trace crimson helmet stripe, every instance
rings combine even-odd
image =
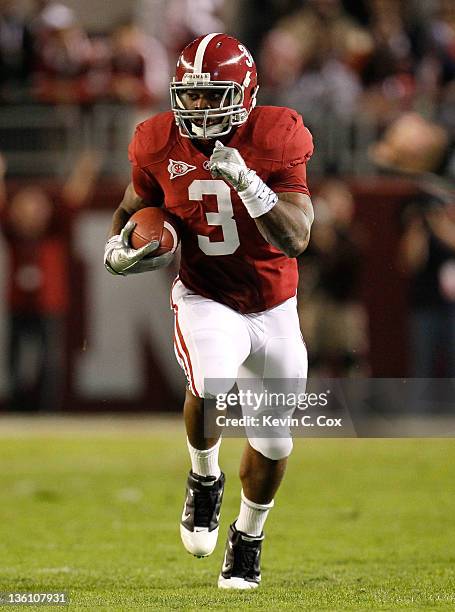
[[[205,36],[200,42],[197,49],[195,57],[193,69],[194,73],[202,73],[202,68],[204,57],[205,52],[209,43],[214,37],[219,35],[221,33],[212,33]]]

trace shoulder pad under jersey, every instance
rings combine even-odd
[[[170,110],[156,115],[139,124],[136,128],[135,133],[129,147],[129,157],[131,162],[142,168],[154,163],[164,160],[175,142],[177,132],[175,126],[174,115]]]
[[[300,142],[300,132],[304,130],[309,133],[303,125],[302,117],[295,110],[285,107],[259,106],[252,111],[246,124],[245,139],[251,143],[255,148],[260,157],[269,159],[278,162],[282,162],[287,144],[291,143],[297,135]],[[302,158],[307,153],[302,153]]]

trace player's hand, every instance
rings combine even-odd
[[[159,246],[159,241],[152,241],[139,249],[135,249],[131,247],[129,241],[130,235],[136,224],[130,220],[122,230],[120,234],[112,237],[106,243],[104,255],[104,261],[106,269],[111,273],[115,275],[124,275],[155,270],[166,266],[172,261],[174,254],[170,252],[156,257],[149,257]]]
[[[221,177],[231,184],[236,191],[240,192],[246,189],[250,183],[249,177],[246,175],[250,172],[238,150],[234,148],[224,146],[221,142],[217,140],[212,154],[209,161],[209,168],[212,175],[215,179]]]

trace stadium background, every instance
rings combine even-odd
[[[317,309],[348,306],[346,319],[331,321],[337,329],[349,320],[351,330],[365,329],[354,344],[344,337],[332,351],[325,338],[313,372],[337,376],[403,377],[413,375],[413,279],[401,261],[408,210],[442,203],[449,208],[455,171],[453,140],[455,125],[455,4],[449,0],[277,1],[170,0],[10,1],[0,1],[0,148],[6,169],[6,190],[2,224],[7,222],[9,206],[18,191],[31,185],[44,187],[56,208],[62,208],[62,187],[85,153],[85,168],[79,176],[89,194],[76,212],[69,213],[70,228],[58,234],[71,260],[63,266],[60,292],[67,293],[59,312],[65,322],[62,387],[43,411],[178,411],[185,383],[172,353],[172,319],[167,297],[175,269],[141,277],[113,278],[103,270],[102,251],[111,215],[128,180],[127,144],[137,121],[168,107],[168,83],[178,51],[195,36],[211,31],[225,31],[239,37],[251,50],[257,62],[261,88],[258,102],[297,107],[314,136],[316,150],[307,170],[318,222],[323,229],[314,249],[300,258],[302,327],[312,356],[312,342],[319,346],[318,329],[306,330],[306,300]],[[11,243],[3,236],[0,243],[0,392],[2,409],[9,410],[8,389],[10,385],[8,334],[12,309],[8,294],[11,277],[22,272],[11,265]],[[23,362],[26,385],[21,411],[37,411],[38,386],[33,376],[41,348],[25,332]],[[454,245],[447,247],[448,276],[445,299],[449,316],[446,340],[454,327]],[[38,291],[46,272],[35,262],[21,275],[22,290],[31,293]],[[453,342],[450,355],[442,350],[434,354],[435,368],[425,375],[453,376]],[[342,242],[324,242],[339,220],[342,227]],[[398,125],[401,133],[390,136],[390,128]],[[434,292],[434,284],[428,283],[427,294]],[[340,291],[329,291],[334,280]],[[420,331],[431,337],[430,328]]]

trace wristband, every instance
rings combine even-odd
[[[267,213],[275,206],[278,201],[278,197],[276,193],[266,185],[254,170],[249,169],[244,176],[244,180],[247,185],[242,191],[238,191],[238,194],[245,206],[248,212],[252,218],[257,218]]]

